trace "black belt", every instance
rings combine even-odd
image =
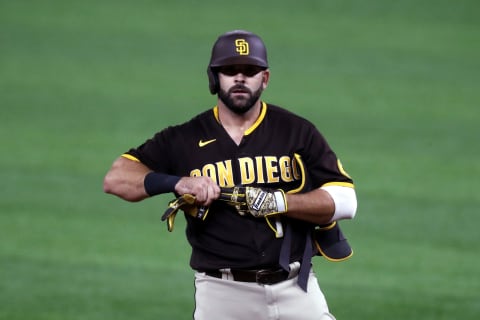
[[[282,269],[268,269],[252,270],[248,270],[232,269],[226,274],[230,273],[233,278],[232,280],[242,282],[255,282],[261,284],[265,284],[269,285],[278,283],[287,280],[289,276],[288,272]],[[218,270],[205,271],[205,275],[217,278],[222,278],[222,271]]]

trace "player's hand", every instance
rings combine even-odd
[[[202,206],[198,206],[195,204],[196,200],[194,196],[189,194],[184,194],[176,199],[172,200],[169,204],[167,209],[161,219],[163,221],[167,220],[167,227],[168,231],[172,232],[174,225],[174,221],[178,210],[181,210],[193,217],[204,220],[208,213],[208,207]]]
[[[265,217],[286,212],[287,210],[287,204],[284,191],[279,189],[276,190],[263,188],[238,186],[231,188],[221,188],[221,192],[218,200],[224,201],[236,207],[239,213],[243,215],[248,212],[255,217]]]
[[[220,188],[211,178],[207,177],[182,177],[178,182],[175,187],[175,191],[180,195],[188,194],[194,197],[195,204],[199,206],[205,206],[207,207],[215,200],[220,196]]]

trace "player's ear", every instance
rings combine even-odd
[[[266,89],[267,88],[270,76],[270,73],[269,69],[265,69],[267,70],[263,71],[263,89]]]

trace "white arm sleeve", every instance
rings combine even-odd
[[[325,186],[320,188],[329,193],[333,200],[335,204],[335,211],[333,216],[330,222],[343,219],[351,219],[355,216],[357,208],[357,200],[355,191],[353,188],[341,186]]]

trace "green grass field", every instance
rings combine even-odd
[[[0,0],[0,140],[3,151],[0,167],[0,319],[73,319],[190,319],[193,307],[193,275],[188,266],[190,250],[183,234],[184,219],[177,219],[176,232],[168,233],[159,219],[170,196],[162,196],[132,205],[102,192],[102,179],[114,158],[167,125],[179,123],[214,105],[215,97],[209,95],[206,72],[211,46],[218,35],[232,29],[247,29],[262,35],[268,47],[272,76],[264,100],[281,105],[312,120],[327,138],[356,182],[359,208],[356,219],[342,224],[356,255],[347,262],[336,264],[316,257],[314,265],[333,314],[339,319],[478,319],[480,314],[479,199],[480,163],[479,133],[480,113],[480,2],[474,0],[340,1],[246,1],[229,4],[224,1],[120,1]]]

